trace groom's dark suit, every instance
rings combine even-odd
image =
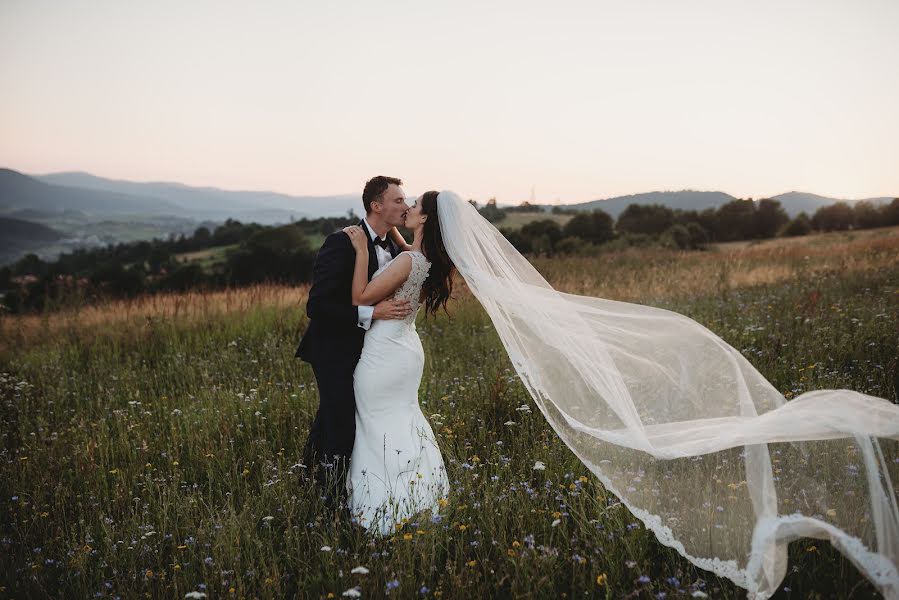
[[[306,309],[310,321],[294,356],[311,364],[319,391],[319,405],[304,450],[303,463],[317,474],[316,479],[322,486],[328,477],[336,488],[326,488],[326,503],[333,507],[335,502],[345,497],[345,476],[355,437],[355,400],[353,388],[353,373],[361,353],[365,331],[360,325],[359,312],[352,302],[352,283],[355,260],[355,252],[348,236],[341,230],[328,236],[317,254]],[[369,281],[379,266],[374,242],[369,234],[369,254],[368,277]],[[389,238],[388,251],[393,258],[399,253],[399,249]],[[319,461],[331,465],[328,470],[320,468]],[[359,224],[367,234],[366,224],[361,220]]]

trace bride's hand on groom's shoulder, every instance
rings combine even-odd
[[[361,226],[354,225],[343,228],[343,230],[349,237],[354,249],[357,253],[364,250],[367,250],[367,237]]]

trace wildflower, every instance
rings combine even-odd
[[[185,594],[185,598],[192,599],[198,599],[205,598],[206,596],[205,592],[192,591]]]
[[[637,579],[637,583],[643,584],[647,584],[651,582],[651,580],[648,576],[642,575]]]
[[[467,566],[471,567],[475,567],[477,563],[477,561],[475,560],[470,560],[469,562],[468,560]]]
[[[323,546],[322,546],[320,550],[323,552],[329,552],[333,549],[329,546],[325,545]]]
[[[342,594],[342,596],[352,598],[357,598],[361,597],[361,586],[357,586],[346,590]]]
[[[552,522],[551,527],[555,527],[559,525],[561,522],[561,520],[560,519],[556,519]]]
[[[598,585],[602,586],[607,584],[607,574],[605,573],[601,573],[603,574],[598,575],[596,581]]]
[[[429,588],[425,587],[427,586],[422,586],[419,591],[419,592],[421,595],[425,595],[429,592]]]
[[[544,463],[541,461],[536,461],[533,467],[533,470],[543,471],[546,468]]]
[[[394,589],[395,589],[400,586],[400,582],[396,579],[393,580],[388,582],[387,582],[386,586],[388,591]]]
[[[353,574],[360,574],[364,575],[369,573],[369,571],[366,567],[362,566],[357,566],[351,570],[352,575]]]

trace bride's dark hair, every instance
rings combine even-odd
[[[427,278],[423,285],[425,312],[435,316],[441,305],[446,312],[446,303],[452,293],[454,266],[448,255],[442,238],[437,211],[437,191],[428,191],[421,196],[422,212],[429,217],[424,221],[422,244],[424,253],[431,264]]]

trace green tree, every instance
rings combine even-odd
[[[812,231],[813,227],[810,219],[805,212],[800,212],[786,227],[783,232],[784,236],[792,237],[806,235]]]
[[[636,204],[631,204],[619,215],[616,225],[617,232],[639,233],[653,235],[661,234],[674,224],[674,211],[665,205],[653,204],[644,205]]]
[[[506,218],[506,211],[497,207],[496,198],[490,198],[487,202],[485,206],[479,209],[479,213],[486,219],[492,223],[499,222]]]
[[[563,236],[562,229],[558,222],[550,219],[543,219],[528,223],[521,228],[521,234],[530,239],[533,251],[537,253],[552,255],[555,249],[555,245]]]
[[[597,209],[588,213],[582,212],[577,214],[564,225],[563,232],[565,236],[575,237],[596,244],[601,244],[614,238],[614,226],[612,217],[607,213],[601,209]]]
[[[822,231],[847,230],[853,228],[855,217],[854,212],[851,206],[845,202],[836,202],[836,203],[819,208],[812,217],[812,223],[815,229]]]
[[[717,211],[718,241],[729,241],[746,239],[755,237],[755,214],[756,210],[754,202],[750,200],[736,199],[719,207]]]
[[[791,221],[789,217],[778,200],[765,198],[760,200],[755,208],[754,219],[754,233],[753,237],[764,238],[768,238],[775,237],[782,227]]]
[[[887,205],[880,208],[883,215],[883,220],[884,226],[890,226],[899,225],[899,198],[895,198]]]
[[[868,201],[860,201],[854,204],[853,209],[855,220],[855,226],[862,229],[874,228],[883,226],[884,220],[884,213]]]

